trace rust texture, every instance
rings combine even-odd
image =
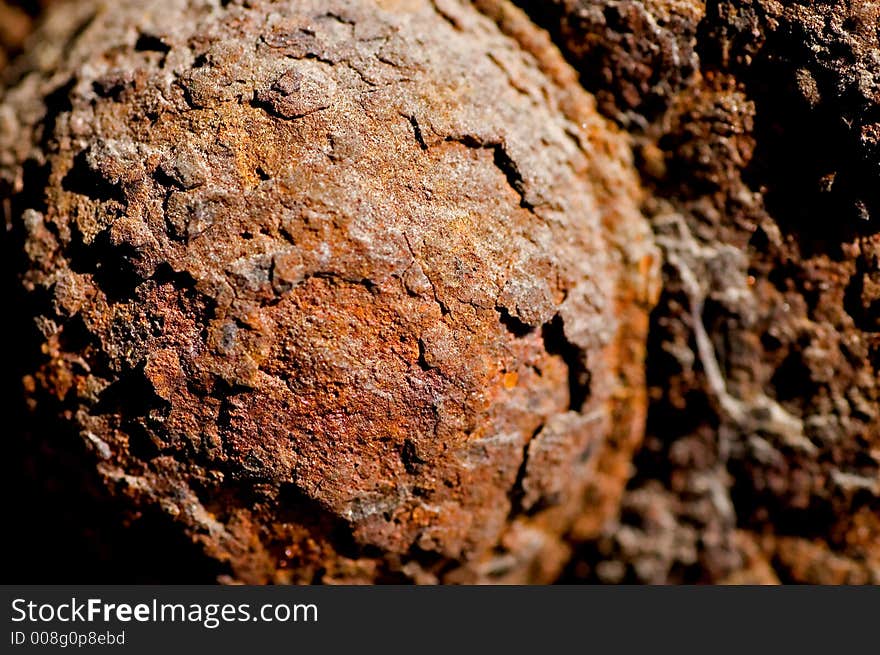
[[[605,113],[633,135],[641,177],[651,193],[645,206],[666,259],[663,296],[652,318],[648,370],[651,404],[646,445],[637,460],[638,471],[622,504],[621,521],[582,554],[571,575],[592,580],[880,583],[880,205],[878,190],[880,119],[879,6],[870,0],[818,2],[655,0],[557,0],[551,3],[522,2],[533,18],[550,30]]]
[[[227,568],[227,579],[250,582],[495,581],[541,582],[556,579],[570,556],[570,543],[600,536],[617,509],[643,429],[647,405],[643,363],[650,309],[658,293],[659,264],[626,134],[601,116],[545,33],[505,2],[414,1],[127,1],[60,4],[34,38],[41,44],[9,67],[0,116],[0,172],[12,231],[22,231],[29,263],[22,279],[37,308],[43,360],[24,380],[33,404],[71,425],[111,494],[140,511],[155,511]]]
[[[49,12],[47,24],[23,47],[43,2],[0,1],[0,67],[24,47],[26,55],[7,67],[0,111],[0,185],[7,222],[4,269],[21,269],[28,294],[20,319],[37,316],[39,359],[20,362],[30,409],[61,424],[32,428],[28,467],[52,477],[46,454],[86,448],[65,465],[71,486],[87,471],[115,505],[93,510],[114,526],[125,507],[148,535],[163,534],[174,557],[200,567],[181,541],[192,541],[234,581],[571,581],[880,583],[880,78],[877,2],[743,0],[516,0],[354,2],[161,1],[147,7],[76,0]]]

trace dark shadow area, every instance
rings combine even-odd
[[[768,212],[784,233],[795,240],[803,257],[825,254],[835,259],[841,258],[840,246],[860,236],[880,231],[880,188],[877,184],[877,169],[866,141],[862,142],[860,127],[880,122],[880,105],[868,102],[858,89],[858,55],[844,35],[829,29],[818,38],[811,22],[784,18],[772,29],[764,29],[764,41],[742,27],[750,22],[745,17],[757,10],[747,3],[742,10],[740,27],[724,35],[734,44],[730,51],[721,51],[721,43],[709,26],[727,24],[718,14],[718,2],[709,5],[700,31],[699,52],[703,67],[709,70],[730,70],[744,86],[747,95],[755,104],[754,138],[756,147],[743,179],[753,189],[761,191]],[[813,10],[815,22],[828,17],[819,2]],[[769,17],[753,15],[751,25],[769,24]]]
[[[5,583],[33,584],[42,583],[212,583],[224,572],[221,566],[205,557],[197,546],[184,537],[168,517],[157,512],[131,516],[121,502],[111,499],[96,472],[94,458],[72,426],[56,418],[63,409],[61,402],[41,397],[39,407],[32,411],[25,400],[24,376],[35,371],[44,357],[40,352],[41,336],[30,316],[48,313],[50,298],[36,294],[26,294],[17,279],[26,266],[21,221],[7,219],[0,242],[0,290],[3,300],[6,343],[2,372],[3,421],[0,435],[4,448],[3,497],[4,531],[1,581]],[[19,194],[15,198],[9,189],[0,189],[6,210],[16,216],[23,203],[35,206]]]

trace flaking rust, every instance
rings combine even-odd
[[[228,564],[232,579],[249,582],[550,581],[568,559],[570,541],[595,536],[615,512],[642,432],[647,402],[642,369],[649,310],[657,294],[659,256],[639,207],[642,199],[625,138],[604,120],[552,44],[519,11],[502,2],[273,2],[224,3],[171,0],[141,2],[63,4],[50,13],[34,48],[8,72],[0,125],[0,173],[12,192],[12,222],[26,232],[26,289],[39,298],[44,360],[29,378],[34,401],[75,425],[109,489],[136,508],[157,507],[211,557]]]

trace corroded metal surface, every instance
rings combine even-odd
[[[555,579],[568,557],[569,540],[596,536],[615,511],[643,430],[646,401],[642,368],[649,310],[657,294],[659,257],[639,207],[642,200],[626,139],[605,121],[545,35],[506,3],[441,1],[227,3],[163,0],[158,2],[76,3],[51,13],[37,48],[12,68],[0,115],[0,171],[11,192],[12,221],[26,230],[27,290],[44,301],[39,317],[45,361],[28,379],[33,399],[75,425],[108,487],[135,508],[156,507],[241,581],[545,581]]]

